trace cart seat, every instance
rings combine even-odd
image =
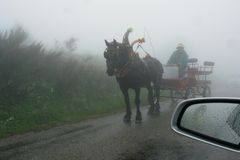
[[[189,60],[188,58],[188,63],[197,63],[198,61],[198,59],[196,58],[190,58]]]
[[[199,71],[195,74],[200,75],[209,75],[213,73],[212,71],[208,71],[202,70],[203,71]]]
[[[210,66],[208,67],[212,66],[212,67],[216,64],[213,62],[209,61],[205,61],[204,64],[204,66]]]
[[[197,80],[197,84],[201,84],[199,85],[204,84],[211,84],[212,83],[211,80]]]

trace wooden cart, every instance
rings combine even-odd
[[[211,86],[211,81],[209,77],[213,72],[214,62],[210,62],[208,61],[204,62],[201,66],[198,63],[198,59],[194,58],[188,60],[188,67],[186,68],[185,75],[180,78],[179,75],[179,67],[176,65],[164,65],[164,73],[163,78],[161,84],[161,90],[168,90],[169,95],[166,95],[166,91],[164,95],[162,93],[161,97],[166,97],[171,98],[172,101],[175,101],[179,99],[186,99],[193,98],[198,96],[207,97],[211,96],[211,91],[210,84]]]

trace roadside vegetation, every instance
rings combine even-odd
[[[4,31],[0,33],[0,138],[14,134],[26,132],[32,130],[38,130],[66,123],[76,122],[87,118],[94,117],[105,114],[113,113],[124,109],[124,102],[117,83],[114,78],[108,77],[105,72],[105,63],[101,53],[99,56],[81,53],[81,54],[74,52],[76,39],[71,38],[65,42],[65,45],[50,50],[45,48],[41,43],[31,41],[27,33],[20,27],[16,27],[8,31]],[[148,98],[142,94],[143,102]]]

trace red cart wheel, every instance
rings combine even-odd
[[[211,89],[207,84],[205,87],[204,85],[203,95],[201,96],[206,97],[211,97]]]

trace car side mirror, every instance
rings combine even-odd
[[[176,108],[174,113],[172,117],[171,126],[174,131],[185,136],[216,146],[240,153],[240,99],[236,98],[199,98],[197,99],[193,99],[182,101]]]

